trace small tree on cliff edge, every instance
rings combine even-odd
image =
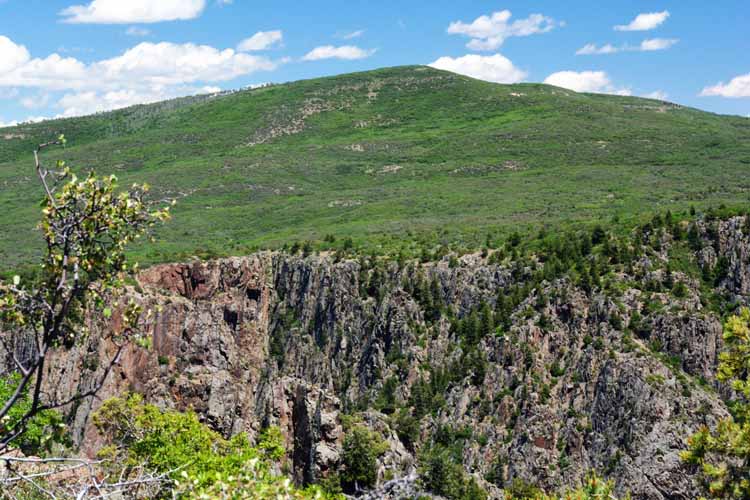
[[[10,397],[0,403],[0,452],[7,450],[25,431],[31,419],[48,409],[64,406],[96,393],[117,359],[124,343],[135,335],[134,329],[143,311],[133,302],[118,304],[118,295],[123,287],[126,274],[135,270],[126,263],[125,246],[149,231],[157,223],[169,218],[167,206],[158,207],[146,201],[147,185],[134,185],[128,190],[118,192],[115,176],[99,177],[91,173],[81,180],[61,161],[54,170],[45,168],[40,159],[40,152],[48,147],[65,145],[65,138],[61,135],[58,140],[40,145],[34,152],[36,172],[44,192],[42,218],[39,227],[44,239],[45,251],[37,284],[25,283],[17,276],[9,283],[0,284],[0,342],[15,365],[17,384]],[[78,321],[87,306],[107,317],[112,316],[112,309],[106,305],[105,298],[109,304],[116,304],[122,326],[111,338],[119,348],[95,388],[64,401],[57,401],[42,392],[46,358],[53,349],[72,346],[84,337],[85,332]],[[33,342],[33,353],[19,359],[14,343],[19,335],[29,339]]]
[[[739,315],[730,317],[725,325],[724,338],[727,350],[721,354],[717,378],[722,382],[729,383],[739,397],[731,407],[733,416],[723,420],[713,429],[703,428],[688,440],[689,449],[683,453],[683,460],[700,467],[707,484],[708,490],[712,498],[749,500],[750,496],[750,309],[744,307]]]

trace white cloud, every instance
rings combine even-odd
[[[21,99],[20,102],[22,106],[28,109],[37,109],[46,107],[49,103],[50,99],[50,94],[41,94],[43,95],[32,96],[28,96]]]
[[[359,30],[351,32],[345,34],[341,36],[342,39],[347,40],[355,39],[361,37],[365,32],[365,30]]]
[[[659,100],[667,100],[669,96],[669,94],[663,91],[659,90],[658,90],[643,95],[642,97]]]
[[[69,117],[86,115],[104,111],[114,110],[141,104],[146,104],[190,95],[203,94],[213,94],[221,91],[221,87],[211,86],[198,87],[186,86],[141,91],[132,89],[104,92],[90,91],[66,94],[57,102],[57,106],[64,111],[57,117]]]
[[[14,120],[9,122],[5,122],[0,119],[0,128],[18,126],[16,125],[27,123],[35,123],[51,119],[49,117],[41,116],[28,116],[25,120],[19,121]]]
[[[61,11],[60,15],[65,23],[117,24],[140,23],[153,23],[165,21],[184,20],[193,19],[199,16],[205,8],[205,0],[113,0],[94,0],[87,5],[74,5]]]
[[[279,30],[275,30],[273,31],[259,31],[252,36],[241,41],[237,46],[237,50],[241,52],[262,51],[270,48],[281,43],[283,40],[283,32]]]
[[[750,97],[750,73],[738,76],[734,78],[727,83],[721,82],[715,85],[706,87],[700,93],[701,96],[718,96],[730,98],[735,98]]]
[[[271,71],[287,60],[273,61],[267,58],[204,45],[163,43],[141,43],[116,57],[86,64],[74,58],[52,54],[44,58],[32,58],[16,44],[7,39],[1,40],[3,53],[22,55],[12,60],[0,57],[3,64],[11,70],[0,73],[0,88],[13,92],[18,88],[40,89],[40,96],[57,91],[69,91],[66,95],[56,101],[65,116],[70,116],[202,92],[214,92],[218,90],[214,85],[206,88],[205,84],[226,81],[259,71]],[[42,107],[42,98],[26,98],[21,102],[28,107]]]
[[[611,44],[607,44],[600,46],[593,44],[587,44],[576,52],[576,55],[605,55],[623,52],[646,52],[664,50],[668,49],[680,41],[677,39],[668,39],[656,38],[643,40],[638,46],[623,45],[618,47]]]
[[[474,54],[469,54],[459,58],[442,57],[433,62],[429,66],[439,69],[450,71],[486,81],[501,83],[516,83],[522,81],[526,78],[527,73],[515,67],[511,61],[500,54],[496,54],[489,56],[482,56]]]
[[[132,26],[127,29],[125,33],[130,36],[139,37],[144,37],[149,35],[151,31],[145,28],[134,26]]]
[[[447,29],[447,33],[466,36],[472,39],[466,44],[469,49],[477,51],[490,51],[495,50],[502,45],[508,37],[519,37],[548,32],[553,29],[559,24],[552,18],[539,14],[532,14],[527,18],[514,21],[509,23],[512,13],[508,9],[479,17],[469,24],[459,21],[452,22]]]
[[[9,72],[0,73],[0,86],[21,87],[34,87],[49,90],[60,90],[74,86],[94,85],[98,83],[89,79],[89,73],[85,64],[72,57],[63,57],[55,53],[50,55],[43,59],[35,58]]]
[[[274,70],[278,64],[266,58],[239,53],[231,49],[221,50],[204,45],[143,42],[116,57],[87,65],[73,58],[66,58],[53,54],[44,59],[33,59],[12,71],[0,75],[0,86],[35,87],[54,90],[74,89],[97,89],[127,85],[169,85],[184,84],[199,81],[225,81],[260,70]]]
[[[647,39],[641,42],[639,49],[642,51],[654,51],[665,50],[670,48],[680,40],[674,39],[666,39],[656,38],[654,39]]]
[[[621,51],[622,49],[614,46],[610,44],[606,44],[602,46],[598,46],[595,44],[587,44],[577,51],[575,55],[594,55],[611,54],[616,53]]]
[[[49,120],[53,118],[51,118],[46,116],[28,116],[22,123],[36,123]]]
[[[367,58],[375,53],[377,49],[363,49],[356,46],[343,46],[337,47],[330,45],[317,47],[315,48],[304,56],[302,60],[309,61],[314,61],[333,58],[347,60],[354,60]]]
[[[15,44],[12,40],[4,36],[0,36],[0,74],[6,73],[11,71],[28,62],[30,58],[30,55],[28,51],[24,46]]]
[[[57,105],[64,110],[61,116],[68,117],[85,115],[108,110],[118,109],[138,104],[144,104],[175,97],[168,92],[140,92],[136,90],[127,89],[125,90],[113,91],[102,93],[91,91],[67,94],[58,101]]]
[[[617,31],[645,31],[654,29],[664,23],[671,14],[667,11],[661,11],[663,12],[645,13],[639,13],[628,25],[618,25],[613,28]]]
[[[602,71],[584,71],[580,72],[570,71],[561,71],[549,75],[544,81],[544,83],[572,90],[578,92],[604,93],[627,96],[632,94],[628,88],[618,88],[614,86],[606,72]]]
[[[231,49],[219,50],[209,45],[161,43],[142,43],[126,51],[123,55],[96,63],[91,69],[101,74],[104,80],[111,79],[120,80],[124,78],[131,80],[137,78],[144,82],[155,85],[170,85],[190,83],[198,81],[225,81],[260,70],[275,70],[276,64],[265,58],[236,52]]]

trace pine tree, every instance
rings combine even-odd
[[[483,303],[480,309],[481,320],[480,318],[481,336],[482,338],[491,334],[494,330],[494,316],[492,310],[487,303]]]
[[[593,245],[598,245],[603,241],[606,236],[606,232],[601,226],[597,225],[593,230],[591,239]]]
[[[581,237],[580,253],[585,256],[590,255],[592,248],[592,243],[591,238],[587,232]]]
[[[694,223],[690,225],[688,233],[688,241],[690,248],[694,251],[698,251],[702,248],[702,244],[700,236],[698,230],[697,225]]]

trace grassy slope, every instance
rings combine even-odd
[[[160,243],[138,251],[146,262],[184,258],[201,249],[222,254],[242,253],[255,246],[271,246],[296,240],[321,239],[329,233],[371,245],[398,246],[411,234],[432,241],[468,243],[484,240],[484,235],[543,224],[577,223],[619,215],[623,219],[657,209],[747,202],[750,179],[750,119],[715,115],[648,99],[582,94],[538,84],[497,85],[423,67],[405,67],[299,82],[210,98],[179,100],[88,117],[0,129],[0,260],[4,269],[29,261],[38,245],[34,229],[40,190],[33,178],[30,152],[34,144],[64,132],[69,139],[69,149],[46,154],[50,160],[62,157],[77,168],[116,173],[124,183],[149,182],[158,196],[178,197],[174,220],[160,231]]]

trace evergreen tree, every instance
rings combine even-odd
[[[702,244],[700,236],[698,230],[697,225],[694,223],[690,225],[687,238],[690,248],[694,251],[698,251],[702,248]]]
[[[588,233],[584,233],[581,239],[580,250],[581,254],[585,256],[590,255],[592,248],[592,242],[591,238]]]
[[[579,285],[582,289],[588,293],[590,293],[592,289],[592,281],[587,267],[583,266],[579,274]]]
[[[606,236],[605,230],[599,225],[598,225],[593,228],[591,239],[593,245],[597,245],[603,242]]]
[[[342,481],[347,490],[353,492],[358,492],[365,488],[371,488],[376,484],[377,476],[377,458],[386,451],[386,446],[375,433],[362,426],[354,426],[347,434],[343,442],[342,461],[345,469],[341,475]]]
[[[722,353],[717,376],[720,381],[730,384],[732,388],[740,397],[732,406],[733,416],[721,421],[712,429],[705,427],[689,439],[688,448],[682,455],[683,460],[699,467],[705,480],[708,491],[712,498],[720,498],[750,500],[750,368],[750,309],[743,308],[739,315],[730,317],[725,325],[724,336],[726,351]]]
[[[492,310],[487,303],[482,303],[480,310],[480,314],[481,318],[480,321],[480,329],[482,338],[491,334],[494,330],[495,324],[494,319],[494,315]]]

